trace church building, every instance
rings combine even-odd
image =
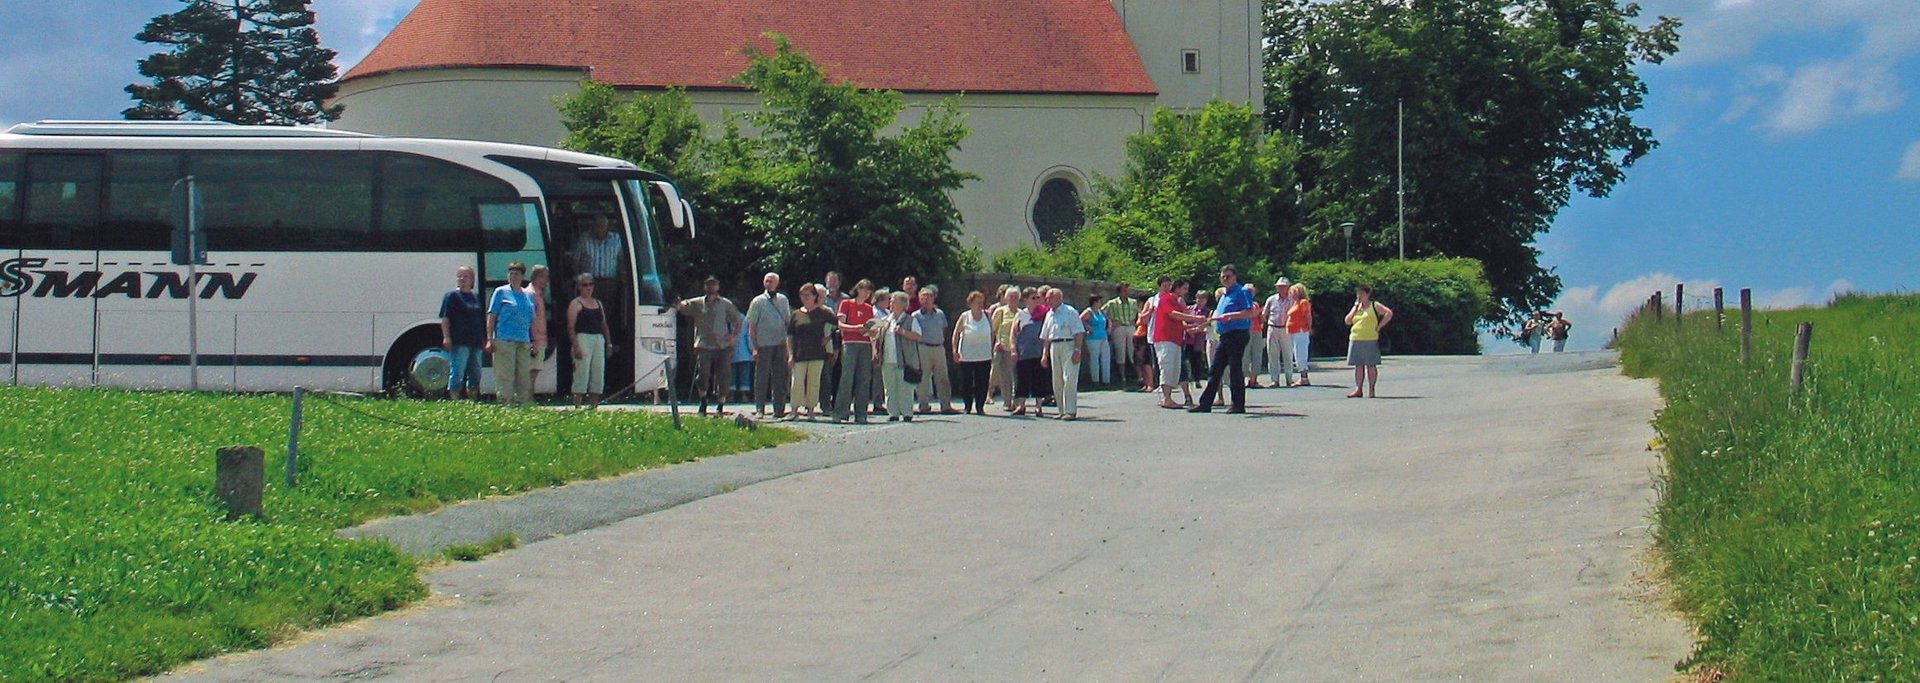
[[[1261,106],[1260,0],[465,0],[423,0],[343,79],[335,102],[346,106],[336,129],[391,135],[453,137],[553,146],[566,136],[553,99],[576,92],[582,78],[637,92],[683,87],[704,119],[717,124],[723,111],[746,111],[759,105],[756,96],[729,81],[748,64],[741,49],[750,44],[769,49],[764,33],[781,32],[837,81],[902,92],[908,107],[902,120],[915,122],[928,106],[956,94],[971,133],[953,157],[957,168],[981,176],[954,193],[963,221],[963,243],[976,243],[989,254],[1046,240],[1080,225],[1079,203],[1095,174],[1117,175],[1125,164],[1124,139],[1148,128],[1155,107],[1195,110],[1213,98]]]

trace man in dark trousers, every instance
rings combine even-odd
[[[1224,291],[1217,304],[1212,318],[1220,338],[1211,361],[1208,383],[1197,404],[1188,412],[1199,413],[1211,412],[1214,399],[1218,397],[1224,374],[1229,378],[1228,388],[1231,393],[1231,405],[1225,412],[1232,414],[1245,413],[1244,353],[1250,341],[1252,320],[1256,313],[1252,296],[1238,281],[1236,268],[1230,264],[1222,266],[1220,277]]]

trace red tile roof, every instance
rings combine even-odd
[[[831,77],[864,87],[926,92],[1155,94],[1155,88],[1109,0],[429,0],[422,0],[372,52],[343,77],[347,80],[393,71],[466,67],[552,67],[589,69],[594,80],[618,86],[641,87],[736,88],[728,82],[747,65],[740,48],[751,43],[766,51],[772,44],[761,36],[770,30],[782,33],[824,67]]]

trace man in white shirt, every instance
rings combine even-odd
[[[1287,313],[1295,302],[1291,294],[1291,281],[1284,276],[1275,281],[1276,293],[1268,298],[1265,305],[1266,329],[1265,340],[1270,377],[1277,387],[1291,387],[1294,383],[1294,347],[1291,336],[1287,330]]]
[[[1050,307],[1040,331],[1040,337],[1046,348],[1040,359],[1043,366],[1049,369],[1055,396],[1059,409],[1059,419],[1069,421],[1077,419],[1077,389],[1087,332],[1077,310],[1064,302],[1064,293],[1056,288],[1047,290],[1046,306]]]
[[[763,276],[763,292],[750,302],[746,316],[745,330],[748,335],[754,361],[753,394],[756,415],[765,415],[767,404],[772,403],[774,419],[785,419],[791,378],[786,347],[789,323],[793,310],[788,298],[779,291],[780,275],[770,272]]]

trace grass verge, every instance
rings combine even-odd
[[[1686,665],[1729,673],[1738,680],[1920,680],[1920,492],[1920,296],[1843,296],[1826,308],[1755,313],[1751,364],[1741,366],[1737,314],[1720,334],[1709,313],[1690,315],[1680,330],[1671,315],[1658,323],[1643,315],[1623,329],[1619,348],[1628,374],[1659,378],[1666,405],[1654,421],[1665,447],[1665,472],[1659,484],[1658,539],[1680,607],[1693,618],[1701,638]],[[1807,380],[1801,396],[1791,396],[1788,381],[1795,327],[1803,320],[1815,323]]]
[[[320,401],[308,400],[296,489],[283,487],[289,397],[0,387],[0,680],[110,680],[160,672],[182,662],[228,651],[261,647],[304,629],[392,609],[426,595],[414,562],[385,542],[344,540],[334,530],[379,517],[430,510],[455,501],[512,493],[789,442],[799,437],[784,429],[741,430],[718,421],[691,420],[677,433],[665,417],[633,412],[598,412],[555,423],[556,413],[457,402],[355,401],[356,408],[401,422],[449,430],[526,432],[482,435],[429,432],[361,417]],[[268,451],[263,520],[227,523],[212,495],[215,448],[228,445],[257,445]]]

